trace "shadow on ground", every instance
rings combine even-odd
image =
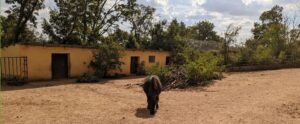
[[[92,84],[96,85],[99,84],[103,84],[107,83],[111,81],[115,81],[127,79],[133,79],[142,78],[146,76],[127,76],[129,77],[124,77],[116,79],[110,78],[102,79],[98,82],[92,83],[76,83],[76,79],[74,78],[68,79],[50,80],[40,81],[36,81],[30,82],[22,86],[9,86],[4,84],[4,82],[1,82],[1,89],[0,91],[5,91],[20,90],[36,88],[48,87],[55,86],[63,85],[74,84],[78,85],[87,84]]]
[[[135,116],[139,118],[151,118],[155,116],[151,115],[150,115],[149,111],[145,108],[137,108],[136,111]]]
[[[10,86],[5,84],[1,84],[1,91],[5,91],[20,90],[29,89],[38,88],[49,87],[62,85],[77,84],[75,85],[90,84],[96,84],[94,85],[100,84],[104,84],[108,82],[110,80],[102,80],[98,82],[94,83],[76,83],[76,79],[62,79],[60,80],[41,81],[38,81],[30,82],[22,86]]]

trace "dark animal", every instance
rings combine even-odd
[[[150,111],[150,114],[153,115],[156,113],[156,109],[160,108],[159,107],[158,103],[159,99],[159,94],[161,93],[162,89],[162,87],[159,77],[154,75],[152,75],[147,78],[146,79],[143,86],[143,89],[147,97],[147,100],[148,104],[147,109],[151,110]]]

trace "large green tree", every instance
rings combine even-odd
[[[81,44],[80,33],[78,30],[79,24],[79,16],[78,11],[79,11],[78,7],[79,5],[78,1],[74,0],[55,0],[57,7],[57,9],[51,10],[50,13],[50,18],[48,23],[48,21],[44,19],[43,26],[43,32],[47,34],[50,38],[50,42],[62,44]]]
[[[57,5],[59,9],[52,10],[50,13],[50,18],[49,22],[45,20],[43,26],[44,32],[50,36],[50,39],[59,43],[68,44],[94,45],[101,41],[105,34],[116,28],[118,22],[121,18],[122,7],[124,6],[125,2],[121,0],[85,0],[81,1],[73,0],[56,0]]]
[[[8,14],[6,19],[2,17],[3,30],[4,30],[1,40],[2,38],[2,46],[6,46],[12,44],[20,42],[22,42],[25,40],[28,42],[24,36],[33,34],[32,27],[30,30],[29,25],[35,28],[37,24],[36,19],[37,21],[38,12],[39,10],[44,8],[43,1],[45,0],[6,0],[5,2],[12,6],[7,10],[4,12]]]
[[[167,27],[166,26],[167,21],[165,20],[163,21],[162,21],[155,23],[150,31],[151,40],[150,43],[151,41],[149,48],[152,49],[166,49],[168,44],[166,44],[166,36],[167,32],[163,30]]]
[[[193,38],[198,40],[205,41],[219,41],[220,39],[216,32],[217,31],[214,31],[215,26],[214,25],[214,24],[206,20],[204,21],[202,21],[191,27]]]
[[[263,12],[260,16],[260,22],[258,22],[254,24],[254,28],[252,30],[253,36],[253,40],[247,40],[246,45],[254,50],[259,46],[264,47],[267,49],[271,49],[272,53],[271,55],[277,58],[281,52],[282,52],[286,49],[286,45],[285,32],[290,29],[288,29],[285,25],[283,19],[283,7],[276,5],[272,8],[273,9]]]
[[[283,23],[283,17],[282,10],[283,12],[283,7],[276,5],[270,10],[266,11],[261,14],[259,18],[260,22],[258,22],[254,23],[254,28],[252,30],[253,36],[254,34],[254,39],[259,39],[263,38],[263,36],[268,29],[270,27],[274,25],[279,25]]]
[[[124,64],[124,63],[120,61],[123,55],[122,53],[123,48],[121,45],[114,42],[110,39],[106,39],[102,42],[104,43],[99,44],[97,50],[94,50],[93,53],[93,59],[90,64],[90,67],[92,67],[96,73],[94,74],[100,78],[108,76],[110,71],[114,71],[118,70],[121,71],[121,65]]]
[[[147,6],[140,4],[137,3],[136,0],[128,0],[127,3],[128,4],[124,6],[123,14],[125,21],[126,21],[130,24],[131,28],[130,32],[132,35],[131,41],[127,42],[129,43],[128,47],[133,48],[145,48],[147,45],[148,39],[148,35],[149,37],[151,26],[152,28],[153,15],[155,11],[155,9],[149,6]]]

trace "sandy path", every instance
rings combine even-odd
[[[224,79],[220,81],[215,81],[214,85],[204,88],[194,88],[186,90],[178,90],[166,91],[161,94],[160,109],[154,117],[148,115],[146,108],[146,99],[141,88],[135,84],[140,84],[144,78],[127,79],[106,81],[104,84],[76,84],[69,80],[67,81],[43,82],[42,87],[35,83],[15,90],[8,88],[10,90],[1,91],[2,104],[1,109],[1,123],[10,124],[10,123],[39,124],[66,124],[71,123],[73,124],[92,123],[181,123],[226,124],[239,123],[254,124],[280,124],[284,123],[293,124],[300,124],[300,69],[286,69],[284,70],[268,71],[226,74]]]

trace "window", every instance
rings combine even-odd
[[[154,63],[155,61],[155,56],[149,56],[149,63]]]

